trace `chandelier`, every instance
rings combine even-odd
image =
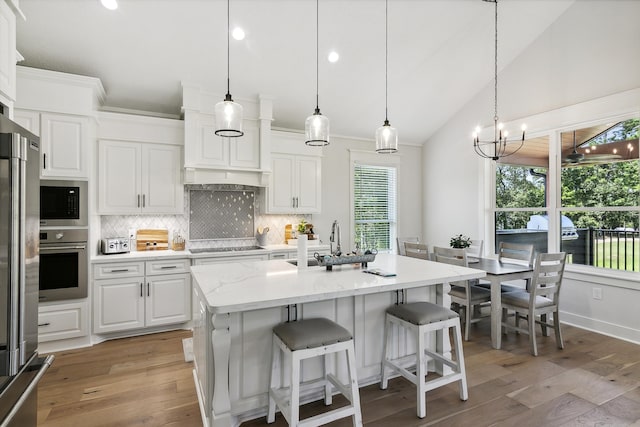
[[[499,123],[498,110],[498,67],[497,63],[498,45],[498,0],[482,0],[486,2],[495,3],[495,31],[494,46],[495,50],[494,63],[494,139],[491,141],[484,141],[480,140],[479,135],[481,129],[478,126],[473,134],[474,150],[479,156],[496,161],[503,157],[506,157],[514,154],[522,148],[525,138],[526,125],[522,124],[522,137],[519,144],[515,143],[508,147],[508,132],[503,129],[503,124]]]
[[[388,93],[388,0],[385,0],[385,119],[383,125],[376,130],[375,138],[376,140],[376,152],[381,153],[394,153],[398,151],[398,134],[397,129],[391,126],[388,120],[388,109],[387,105]]]
[[[318,83],[319,79],[319,61],[318,57],[319,37],[319,1],[316,0],[316,106],[313,114],[307,117],[305,124],[305,144],[311,146],[325,146],[329,144],[329,119],[321,114],[319,107],[319,87]]]

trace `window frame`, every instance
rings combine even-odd
[[[394,168],[396,172],[395,205],[396,210],[395,215],[396,220],[392,224],[390,231],[389,251],[379,251],[382,253],[393,253],[395,250],[395,241],[397,237],[398,219],[400,216],[399,196],[400,168],[401,160],[399,154],[380,154],[370,151],[349,149],[350,161],[350,180],[349,184],[350,190],[350,218],[349,220],[351,232],[349,238],[350,247],[355,249],[356,245],[355,234],[356,223],[355,222],[355,169],[356,165],[361,165]]]
[[[549,136],[548,197],[548,206],[541,210],[546,210],[549,216],[548,243],[549,251],[559,251],[561,242],[560,237],[560,216],[563,212],[576,211],[591,211],[595,212],[625,210],[640,213],[640,206],[608,207],[563,207],[561,199],[561,169],[560,136],[562,132],[569,132],[574,129],[596,125],[608,122],[621,121],[640,117],[640,88],[628,91],[520,119],[505,123],[506,128],[511,128],[524,121],[529,125],[528,138]],[[496,208],[496,162],[479,158],[484,175],[484,208],[485,215],[484,220],[485,239],[490,254],[495,247],[495,213],[502,211],[533,211],[537,208]],[[612,273],[621,278],[637,277],[637,272],[627,271],[576,264],[568,264],[566,270],[599,275]],[[486,128],[482,132],[490,132],[493,128]]]

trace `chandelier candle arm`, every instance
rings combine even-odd
[[[493,119],[494,123],[494,137],[493,141],[483,141],[479,139],[480,129],[478,126],[473,134],[474,150],[479,156],[496,161],[501,158],[511,156],[520,150],[524,144],[525,138],[526,125],[522,124],[522,137],[519,144],[512,144],[511,150],[508,150],[508,131],[503,130],[503,124],[499,123],[498,110],[498,0],[483,0],[483,1],[495,4],[494,36],[494,115]]]
[[[242,128],[243,122],[243,107],[239,104],[233,101],[230,91],[230,7],[229,0],[227,0],[227,92],[223,101],[217,103],[214,110],[215,112],[216,127],[215,134],[224,137],[240,137],[244,135]]]
[[[382,126],[376,130],[375,138],[376,140],[376,153],[386,154],[398,152],[398,134],[396,129],[390,125],[388,118],[388,0],[385,0],[385,119]]]
[[[309,146],[325,146],[329,144],[329,119],[321,114],[319,107],[319,0],[316,0],[316,106],[313,114],[307,117],[305,124],[305,144]]]

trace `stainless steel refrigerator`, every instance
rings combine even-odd
[[[39,279],[39,138],[0,114],[0,426],[35,426],[37,422],[37,384],[54,358],[43,359],[38,357],[37,326]]]

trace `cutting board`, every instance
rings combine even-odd
[[[137,232],[136,239],[137,243],[136,248],[139,251],[144,251],[153,249],[154,250],[168,250],[168,229],[139,229]]]

